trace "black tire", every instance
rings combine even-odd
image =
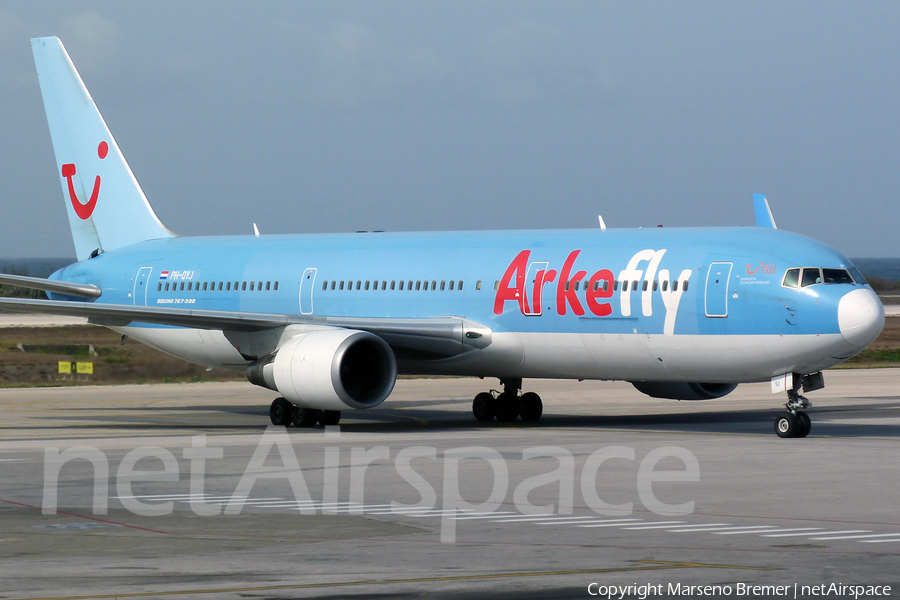
[[[503,393],[497,399],[496,417],[499,422],[513,422],[519,417],[519,402],[515,395]]]
[[[807,437],[811,430],[811,420],[809,416],[804,412],[797,412],[796,416],[798,423],[798,430],[795,437],[802,438]]]
[[[292,422],[292,413],[293,405],[283,398],[276,398],[272,403],[270,407],[270,419],[272,423],[277,426],[289,426]]]
[[[531,392],[526,392],[519,398],[519,413],[523,421],[530,422],[538,421],[542,415],[542,400],[538,394]]]
[[[483,392],[476,395],[473,401],[472,411],[476,419],[481,422],[487,422],[493,420],[495,416],[495,406],[496,402],[494,398],[490,393]]]
[[[341,417],[341,411],[324,410],[321,415],[319,419],[319,423],[323,426],[335,426],[339,424]]]
[[[312,427],[316,425],[320,417],[321,411],[314,409],[299,407],[293,407],[293,411],[292,413],[294,426],[306,428]]]
[[[777,417],[775,421],[775,431],[778,436],[782,438],[788,438],[795,437],[800,428],[798,421],[794,414],[789,412],[784,412]]]

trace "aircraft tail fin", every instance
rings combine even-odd
[[[45,37],[31,39],[32,47],[63,193],[78,260],[84,260],[95,254],[147,240],[175,236],[161,222],[150,205],[59,38]]]
[[[762,227],[778,229],[771,211],[765,194],[753,193],[753,199],[756,223],[757,227]]]

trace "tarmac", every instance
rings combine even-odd
[[[584,598],[616,592],[615,597],[726,597],[815,597],[813,585],[891,586],[890,598],[900,587],[900,369],[827,371],[825,389],[811,393],[812,433],[805,439],[778,439],[772,424],[784,399],[770,393],[768,384],[742,385],[728,397],[699,403],[650,399],[623,382],[525,381],[525,389],[542,395],[545,415],[538,423],[478,423],[471,414],[471,397],[498,383],[473,379],[400,379],[390,399],[373,410],[345,414],[338,429],[267,427],[272,392],[242,382],[0,390],[0,598],[540,598]]]

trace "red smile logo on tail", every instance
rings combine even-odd
[[[100,175],[96,176],[92,192],[90,198],[85,205],[78,199],[73,182],[73,177],[76,173],[76,166],[72,163],[62,164],[62,176],[66,178],[71,202],[78,217],[83,220],[89,219],[94,211],[98,199],[101,182]],[[105,140],[100,142],[97,152],[100,159],[105,159],[108,153],[108,144]]]

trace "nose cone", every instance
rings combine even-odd
[[[885,316],[883,305],[875,293],[870,288],[862,288],[851,291],[841,298],[838,308],[838,321],[841,334],[846,341],[861,350],[867,346],[878,337],[883,328]]]

